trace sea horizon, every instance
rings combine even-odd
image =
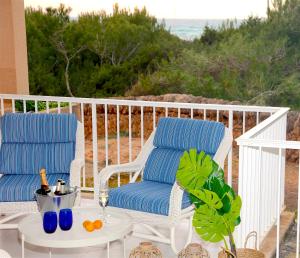
[[[225,24],[229,22],[232,22],[234,26],[238,27],[242,22],[244,20],[240,19],[201,19],[179,18],[169,18],[165,19],[159,18],[161,19],[157,19],[159,23],[165,23],[165,25],[166,29],[170,31],[171,34],[175,35],[184,40],[186,40],[190,41],[200,37],[203,33],[205,26],[208,26],[212,28],[216,29],[220,28],[223,24]]]

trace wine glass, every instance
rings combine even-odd
[[[107,220],[107,218],[105,209],[108,204],[109,198],[109,189],[107,185],[105,186],[104,186],[100,188],[99,199],[99,203],[102,208],[103,214],[103,220],[106,224]]]
[[[54,233],[56,231],[57,225],[57,213],[54,211],[48,211],[43,214],[43,227],[45,232],[49,234]]]
[[[59,213],[59,224],[60,228],[64,231],[67,231],[71,229],[72,228],[73,220],[72,209],[66,208],[68,209],[61,209]]]

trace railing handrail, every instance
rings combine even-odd
[[[106,99],[87,98],[67,97],[48,96],[32,95],[26,95],[4,94],[0,94],[0,99],[16,100],[39,101],[68,102],[73,103],[96,104],[109,104],[113,105],[126,106],[137,106],[150,107],[173,108],[185,108],[189,109],[191,108],[196,109],[215,110],[226,111],[257,112],[277,112],[283,108],[278,107],[256,106],[239,105],[217,104],[192,103],[172,102],[144,101],[146,100],[136,100]]]
[[[242,141],[245,142],[245,140],[249,139],[253,140],[252,138],[266,128],[271,125],[278,120],[278,119],[287,114],[290,109],[291,108],[282,107],[275,113],[269,117],[265,120],[260,123],[236,139],[237,144],[240,145]]]
[[[280,140],[276,140],[258,139],[240,139],[237,144],[240,146],[255,147],[271,148],[286,149],[291,149],[300,150],[300,141],[294,141]]]

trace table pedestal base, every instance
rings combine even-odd
[[[25,258],[25,239],[23,234],[21,237],[22,254],[22,258]],[[126,235],[123,239],[123,257],[126,258]],[[110,258],[110,242],[107,242],[107,258]],[[52,252],[50,247],[49,250],[49,258],[52,258]]]

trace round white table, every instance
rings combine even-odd
[[[19,222],[18,229],[21,234],[22,244],[22,258],[25,258],[24,242],[37,246],[49,248],[49,257],[51,258],[51,248],[76,248],[94,246],[103,244],[107,244],[107,257],[109,257],[110,242],[115,240],[122,239],[123,243],[124,257],[126,257],[125,248],[125,239],[128,234],[131,233],[133,225],[130,217],[124,213],[117,213],[109,210],[109,216],[101,229],[88,232],[84,229],[82,223],[86,220],[93,221],[102,217],[100,209],[92,208],[94,209],[82,208],[73,209],[73,225],[70,231],[62,231],[58,226],[55,232],[51,234],[44,233],[42,222],[42,217],[40,213],[34,213],[27,216]]]

